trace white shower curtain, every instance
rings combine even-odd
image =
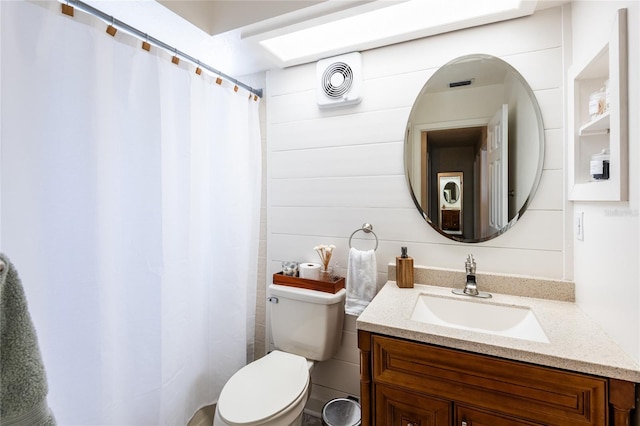
[[[194,73],[188,64],[173,65],[167,52],[141,50],[139,41],[119,31],[115,39],[105,33],[105,23],[76,11],[74,19],[60,13],[58,2],[1,1],[1,87],[0,248],[19,269],[38,336],[49,383],[49,404],[60,425],[184,425],[197,408],[216,400],[225,381],[246,362],[248,348],[252,348],[260,199],[261,156],[257,101]]]

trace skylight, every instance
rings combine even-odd
[[[388,2],[390,5],[328,22],[324,19],[320,22],[309,21],[302,26],[296,25],[248,37],[247,39],[258,43],[282,66],[299,64],[335,54],[356,50],[363,50],[454,30],[527,15],[534,13],[536,1],[516,0],[493,0],[489,1],[467,0],[410,0],[402,3]]]

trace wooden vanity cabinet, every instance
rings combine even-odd
[[[418,393],[383,385],[379,385],[375,387],[375,424],[379,424],[399,426],[430,426],[451,425],[451,405],[449,401],[430,397]]]
[[[541,424],[519,419],[513,417],[500,415],[495,413],[488,412],[465,406],[457,405],[455,420],[453,424],[465,426],[541,426]]]
[[[493,426],[546,425],[567,426],[572,425],[625,426],[630,424],[630,414],[635,404],[635,384],[626,382],[514,361],[395,338],[358,330],[358,343],[361,353],[361,398],[363,426]]]
[[[446,210],[442,209],[441,212],[441,226],[442,230],[447,231],[461,231],[460,220],[460,216],[461,210]]]

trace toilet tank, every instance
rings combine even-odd
[[[286,286],[271,284],[269,288],[271,298],[271,328],[274,345],[277,349],[302,356],[312,360],[321,361],[331,358],[339,349],[341,342],[344,317],[344,307],[346,295],[346,289],[341,289],[335,294]]]

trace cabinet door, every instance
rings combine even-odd
[[[487,412],[464,406],[456,406],[456,417],[455,425],[458,426],[542,426],[538,423],[534,423],[504,415]]]
[[[516,418],[533,419],[541,424],[560,426],[572,425],[601,426],[606,425],[607,411],[607,381],[602,378],[476,354],[374,335],[372,342],[373,365],[372,370],[373,382],[377,385],[401,387],[413,392],[432,396],[490,412],[495,412]]]
[[[461,231],[460,224],[460,210],[442,210],[442,222],[441,226],[443,230],[448,231]]]
[[[380,385],[375,385],[375,425],[382,426],[450,426],[451,413],[451,402],[429,397],[411,392]]]

